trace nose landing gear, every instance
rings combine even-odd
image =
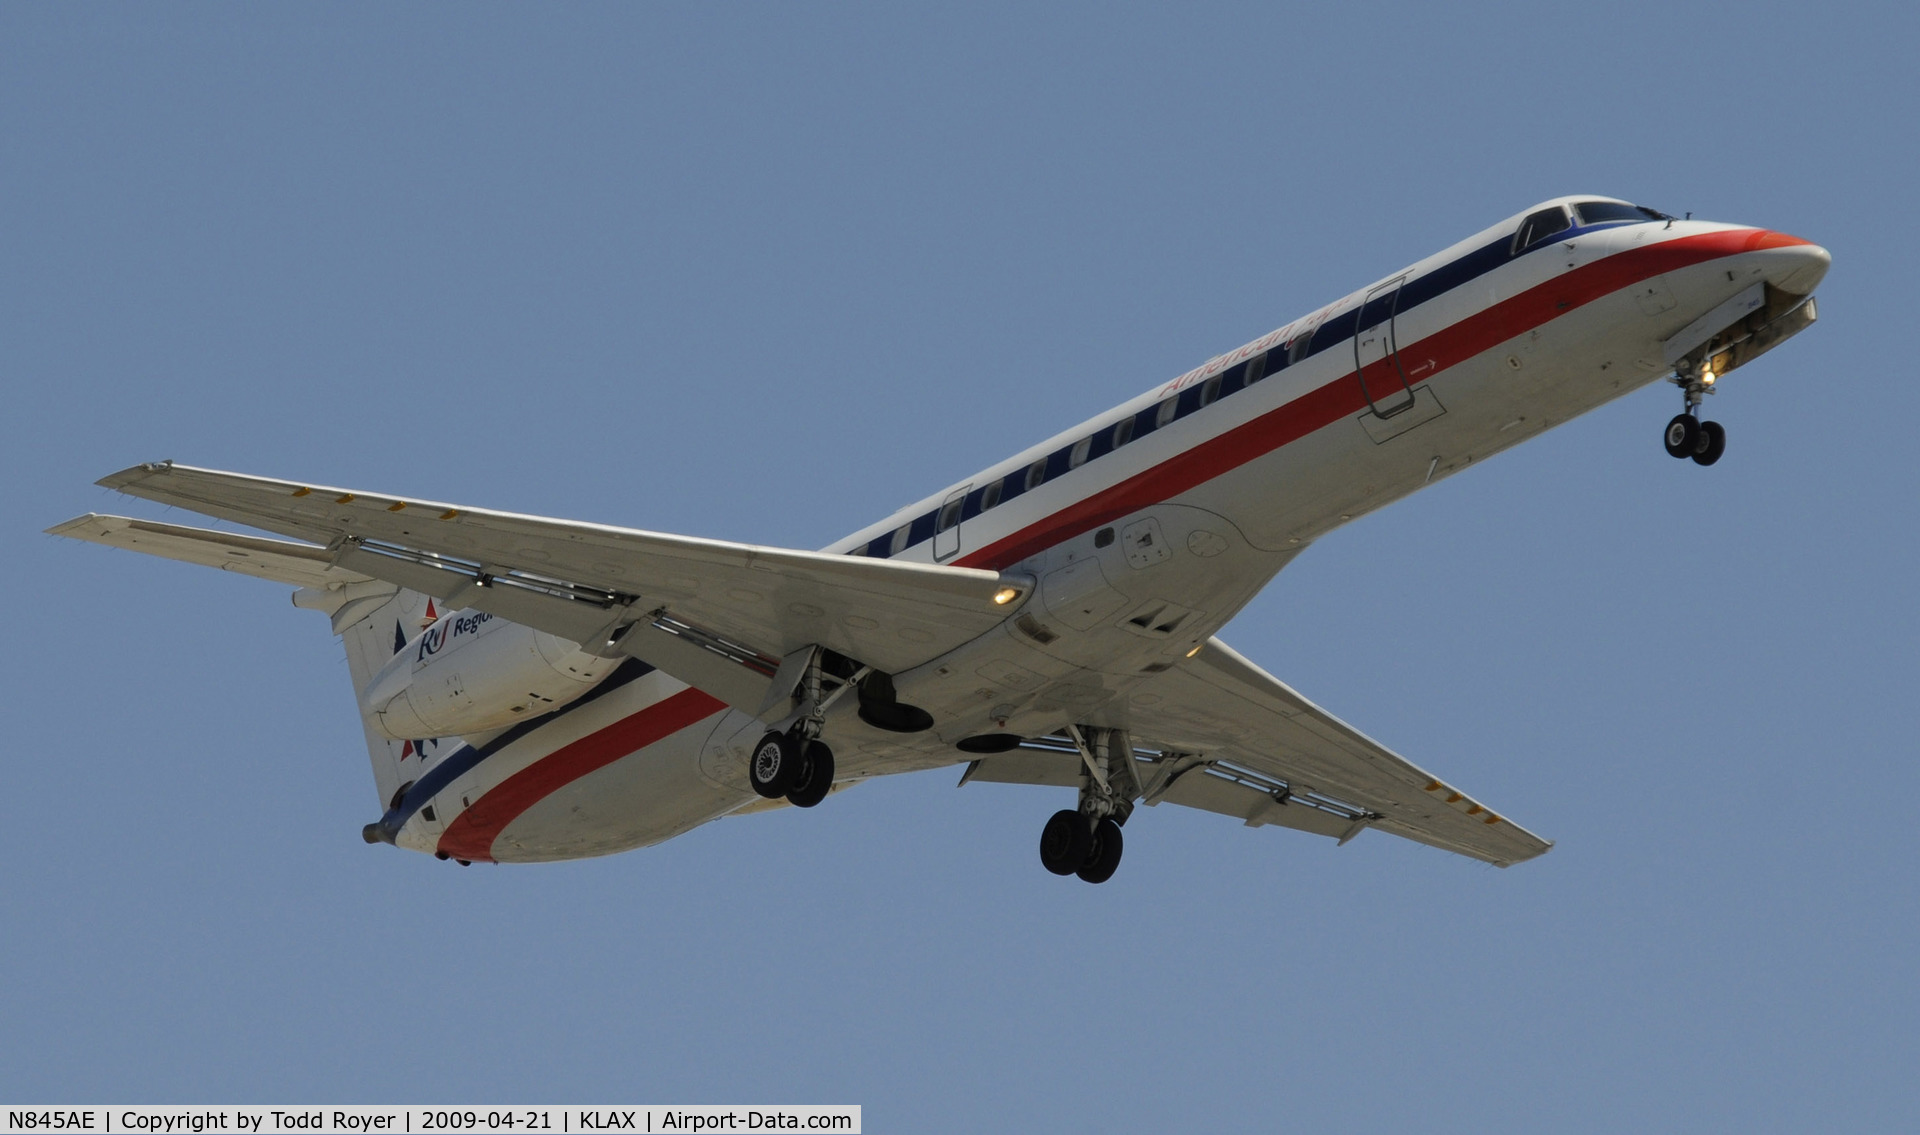
[[[1690,369],[1676,374],[1672,381],[1683,389],[1686,409],[1667,423],[1663,439],[1666,451],[1675,458],[1690,458],[1699,465],[1710,466],[1719,460],[1725,450],[1726,436],[1724,428],[1716,421],[1699,421],[1697,412],[1705,394],[1713,392],[1714,375],[1710,369],[1702,368],[1696,371]]]
[[[1691,458],[1698,464],[1705,466],[1714,464],[1724,452],[1726,441],[1725,429],[1716,421],[1698,421],[1691,412],[1678,415],[1667,424],[1664,440],[1666,451],[1675,458]]]

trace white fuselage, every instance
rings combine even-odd
[[[1809,293],[1827,265],[1823,250],[1765,230],[1688,220],[1577,227],[1516,256],[1506,247],[1521,218],[1516,216],[830,545],[829,551],[982,567],[1032,576],[1034,599],[998,629],[894,680],[901,700],[932,711],[935,727],[910,737],[873,730],[843,705],[825,724],[844,781],[964,760],[952,742],[981,733],[1047,735],[1196,651],[1304,546],[1347,521],[1672,372],[1662,345],[1703,314],[1759,281],[1788,295]],[[629,662],[562,710],[500,732],[478,733],[430,767],[385,820],[398,844],[455,858],[526,862],[603,854],[660,841],[719,816],[767,806],[747,785],[746,756],[765,724],[638,662]],[[552,668],[561,651],[528,645],[529,666]]]

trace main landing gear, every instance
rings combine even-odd
[[[1124,843],[1119,822],[1112,815],[1095,818],[1077,810],[1061,810],[1052,816],[1043,829],[1040,844],[1041,860],[1047,870],[1057,875],[1075,875],[1089,883],[1103,883],[1115,874],[1122,855]]]
[[[769,730],[756,746],[749,761],[749,781],[756,794],[769,799],[785,798],[795,807],[812,808],[825,799],[832,787],[836,767],[831,749],[818,739],[824,720],[825,709],[852,681],[847,678],[834,696],[823,696],[822,649],[815,647],[807,660],[800,680],[802,707],[788,728]],[[854,677],[865,676],[862,669]]]
[[[1116,872],[1125,844],[1120,830],[1141,794],[1130,739],[1123,730],[1069,725],[1067,733],[1081,754],[1084,767],[1078,808],[1056,812],[1043,828],[1039,848],[1043,867],[1057,875],[1075,875],[1089,883],[1104,883]]]
[[[1663,438],[1667,453],[1676,458],[1690,458],[1699,465],[1710,466],[1719,460],[1725,450],[1726,436],[1724,428],[1716,421],[1699,421],[1697,412],[1705,394],[1713,392],[1715,376],[1710,368],[1704,366],[1697,369],[1678,372],[1672,380],[1684,390],[1685,409],[1668,423]]]
[[[768,731],[756,747],[749,763],[749,780],[755,792],[768,799],[784,798],[797,807],[810,808],[823,801],[832,785],[834,774],[834,759],[831,749],[820,741],[808,738],[798,731]]]

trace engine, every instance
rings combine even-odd
[[[440,618],[400,649],[373,678],[362,695],[362,712],[378,731],[395,740],[467,735],[503,728],[540,715],[581,697],[613,671],[619,661],[586,654],[573,642],[469,608]]]

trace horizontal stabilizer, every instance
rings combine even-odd
[[[371,580],[369,576],[334,566],[326,549],[313,545],[117,516],[88,513],[48,529],[47,533],[248,575],[296,586],[322,589]]]

